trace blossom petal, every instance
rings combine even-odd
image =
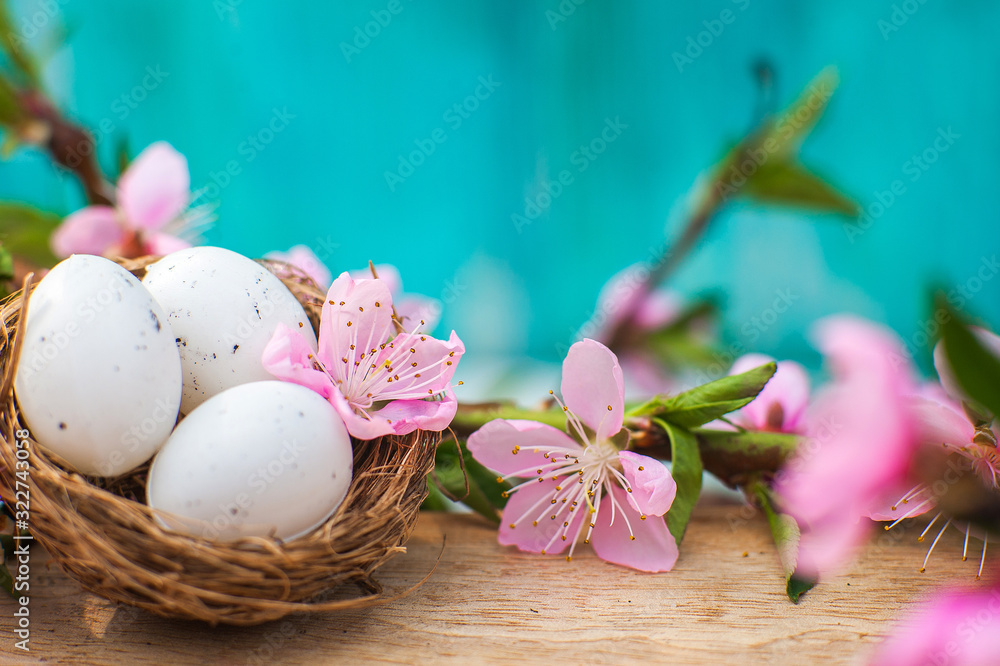
[[[51,246],[53,253],[60,257],[67,257],[75,253],[100,255],[123,240],[124,232],[117,220],[117,213],[113,208],[106,206],[88,206],[67,216],[63,222],[54,232],[51,239]]]
[[[918,397],[911,397],[911,406],[916,422],[921,443],[943,445],[956,450],[970,444],[975,434],[975,428],[961,410],[960,406],[954,403],[939,402],[934,400]]]
[[[184,249],[192,247],[191,243],[179,237],[166,233],[153,231],[143,234],[143,238],[146,252],[151,255],[163,256]]]
[[[512,493],[503,511],[498,536],[499,543],[503,545],[513,545],[526,552],[553,554],[560,554],[573,542],[585,515],[583,510],[576,509],[569,503],[556,502],[554,506],[551,501],[559,496],[560,491],[555,489],[566,481],[564,477],[556,480],[548,478],[533,482]]]
[[[875,521],[895,521],[899,519],[919,516],[933,509],[936,504],[936,499],[930,489],[925,487],[914,492],[904,484],[893,487],[882,493],[871,502],[867,510],[862,514]]]
[[[347,399],[339,390],[335,388],[328,399],[343,420],[351,436],[357,439],[370,440],[389,435],[394,433],[394,425],[385,418],[375,418],[369,419],[360,414],[352,407]]]
[[[878,649],[870,663],[882,666],[910,666],[916,664],[986,665],[1000,663],[1000,632],[996,631],[997,612],[1000,608],[1000,590],[995,585],[992,589],[951,589],[916,602]]]
[[[329,399],[335,389],[332,381],[326,373],[315,368],[314,361],[315,353],[310,344],[301,334],[280,322],[262,354],[262,365],[266,370],[279,379],[304,386]]]
[[[619,457],[623,470],[623,474],[630,485],[632,492],[627,495],[632,506],[639,512],[648,516],[661,516],[669,510],[676,494],[676,483],[666,466],[656,459],[629,451],[620,451]]]
[[[118,203],[125,215],[128,224],[136,229],[157,230],[179,216],[188,206],[190,199],[190,176],[186,158],[167,143],[161,141],[150,145],[131,163],[119,180],[117,191]]]
[[[371,349],[377,349],[388,340],[392,327],[392,298],[386,285],[382,280],[368,279],[354,280],[345,271],[333,283],[327,295],[321,314],[319,359],[334,377],[346,382],[355,367],[363,368],[371,362],[364,362],[371,354]],[[354,363],[365,363],[356,367]]]
[[[399,272],[394,265],[387,264],[376,264],[375,269],[379,279],[387,286],[394,299],[402,294],[402,280]],[[350,271],[349,274],[353,280],[370,279],[374,279],[370,267],[362,269]]]
[[[834,375],[834,382],[820,394],[807,417],[806,431],[810,439],[791,466],[777,480],[776,486],[788,510],[803,524],[802,551],[816,571],[837,565],[859,543],[870,527],[870,522],[857,520],[871,510],[883,493],[904,483],[918,438],[909,402],[916,389],[912,379],[913,371],[901,354],[901,341],[888,330],[857,318],[843,316],[826,319],[819,327],[819,348],[826,354]]]
[[[779,430],[785,432],[796,432],[801,424],[802,418],[809,404],[810,384],[807,372],[801,365],[793,361],[784,360],[777,363],[777,370],[755,400],[741,410],[737,420],[751,429],[760,430]],[[760,354],[748,354],[741,357],[733,364],[730,375],[739,374],[773,361],[773,358]],[[780,424],[773,423],[775,412],[781,415]]]
[[[591,543],[597,555],[606,561],[646,572],[666,572],[672,569],[678,557],[678,551],[675,539],[670,533],[663,518],[650,515],[644,521],[632,510],[625,491],[614,486],[611,491],[617,503],[613,524],[611,497],[603,497],[591,538]],[[629,526],[635,538],[631,540]]]
[[[447,390],[441,400],[424,399],[420,400],[393,400],[380,409],[370,412],[374,419],[384,419],[392,423],[394,434],[401,435],[408,434],[418,429],[436,432],[444,430],[449,426],[457,411],[457,401],[452,390]]]
[[[322,288],[328,289],[331,284],[332,278],[331,272],[309,246],[299,244],[292,247],[286,252],[275,251],[264,254],[265,258],[284,262],[300,269]]]
[[[624,386],[622,372],[616,357],[605,345],[590,339],[585,339],[571,346],[563,364],[562,395],[567,407],[577,415],[585,424],[596,432],[598,441],[606,439],[621,430],[624,416]]]
[[[379,383],[379,399],[421,399],[448,389],[459,362],[465,351],[464,345],[453,330],[448,341],[444,341],[424,335],[414,334],[401,334],[395,337],[389,346],[379,351],[374,361],[376,366],[389,365],[385,384]]]
[[[533,421],[495,419],[482,426],[468,438],[467,448],[477,461],[488,468],[505,476],[534,477],[537,471],[552,463],[545,455],[551,451],[568,449],[582,452],[582,447],[564,432],[551,426]],[[515,447],[519,447],[515,455]]]

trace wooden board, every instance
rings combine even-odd
[[[365,611],[292,618],[253,628],[209,628],[199,624],[166,620],[83,593],[36,549],[32,557],[31,652],[27,657],[13,649],[13,601],[0,602],[0,664],[41,661],[76,664],[232,664],[277,662],[303,664],[375,661],[394,663],[454,663],[499,662],[615,663],[645,661],[681,663],[855,663],[872,648],[904,605],[943,582],[973,580],[979,555],[961,562],[962,535],[952,528],[944,534],[925,573],[918,572],[929,540],[917,544],[918,524],[878,534],[865,553],[840,577],[825,583],[793,606],[783,594],[783,580],[765,523],[759,515],[736,506],[698,506],[676,570],[668,574],[644,574],[604,563],[583,547],[572,561],[529,555],[496,545],[494,529],[476,516],[424,513],[405,553],[384,566],[380,578],[388,590],[403,590],[428,573],[441,551],[442,537],[448,540],[437,570],[425,585],[404,598]]]

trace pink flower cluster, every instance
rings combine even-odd
[[[330,401],[344,420],[352,437],[371,439],[391,434],[402,435],[418,429],[437,431],[447,428],[456,413],[457,403],[452,387],[452,378],[466,348],[453,330],[448,341],[438,340],[422,332],[425,322],[419,321],[407,332],[397,331],[398,320],[393,311],[393,298],[388,284],[382,279],[354,279],[345,271],[332,283],[322,309],[318,352],[314,354],[305,338],[296,330],[280,325],[263,353],[264,367],[278,378],[308,387]]]

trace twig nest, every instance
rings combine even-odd
[[[353,440],[350,465],[342,431],[320,423],[330,406],[320,397],[290,383],[266,406],[260,406],[260,418],[281,418],[290,440],[335,445],[332,451],[313,450],[304,459],[292,460],[282,483],[295,481],[295,471],[307,466],[306,475],[328,475],[330,483],[301,516],[269,535],[257,535],[247,526],[270,519],[267,512],[292,510],[277,484],[252,499],[248,507],[230,506],[228,496],[188,487],[177,490],[181,507],[162,497],[158,468],[153,470],[152,500],[175,515],[161,514],[144,503],[150,469],[144,465],[113,478],[80,475],[62,455],[38,445],[33,422],[12,390],[19,361],[28,363],[31,357],[19,354],[36,307],[45,318],[43,290],[29,286],[2,303],[3,338],[0,342],[0,372],[4,379],[0,393],[0,425],[5,433],[0,445],[0,496],[13,505],[18,481],[29,486],[31,532],[67,574],[96,594],[171,617],[201,620],[213,624],[257,624],[295,613],[356,608],[377,603],[382,592],[372,572],[404,547],[427,492],[426,475],[432,470],[439,433],[418,432],[366,441]],[[262,264],[280,279],[304,310],[314,337],[325,295],[309,278],[289,266],[271,262]],[[231,517],[233,507],[240,521],[216,534],[171,521],[186,513],[184,494],[203,503],[219,500]],[[188,456],[191,466],[211,464],[206,452],[227,450],[235,436],[251,439],[250,433],[226,434],[223,427],[208,441],[202,439],[199,456]],[[315,412],[308,425],[293,426],[294,418],[274,416],[292,403],[286,391],[308,392],[315,408],[293,398],[304,414]],[[241,473],[270,456],[246,449],[247,460],[227,461]],[[119,262],[140,280],[155,258]],[[353,478],[335,509],[342,487],[340,473],[353,467]],[[111,409],[93,414],[96,421],[117,418]],[[367,594],[351,596],[349,582],[359,585]],[[169,455],[157,464],[179,465],[168,450]],[[193,515],[202,529],[209,514]],[[259,391],[250,384],[231,391]],[[179,451],[194,446],[179,439]],[[121,447],[120,441],[108,441],[107,447]],[[183,424],[173,432],[185,437]],[[170,324],[161,317],[162,331]]]

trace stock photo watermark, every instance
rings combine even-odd
[[[738,15],[732,8],[725,8],[715,17],[701,22],[705,29],[687,37],[684,52],[674,51],[671,57],[679,73],[683,73],[685,68],[692,64],[722,36],[728,26],[734,23]],[[730,0],[739,12],[744,12],[751,5],[751,0]]]
[[[31,473],[29,461],[31,444],[29,430],[19,429],[14,432],[16,440],[15,487],[15,504],[12,508],[14,513],[15,523],[14,539],[15,547],[13,554],[16,559],[16,569],[12,571],[13,583],[13,591],[21,596],[15,596],[16,608],[13,614],[15,621],[14,634],[19,640],[14,643],[15,648],[26,652],[30,651],[31,630],[30,609],[30,578],[31,574],[30,553],[30,544],[33,538],[30,534],[25,534],[30,528],[30,477]]]
[[[600,132],[589,141],[580,145],[569,157],[569,162],[576,170],[562,169],[554,180],[544,180],[533,195],[525,197],[523,211],[519,213],[512,213],[510,217],[515,229],[519,234],[547,211],[555,201],[564,193],[566,188],[574,183],[576,174],[582,174],[618,139],[629,125],[621,121],[620,116],[616,116],[613,120],[609,117],[604,119],[604,125]]]
[[[122,123],[170,76],[169,72],[163,71],[161,65],[146,66],[144,74],[137,84],[114,99],[109,106],[110,113],[92,126],[90,130],[91,140],[82,139],[76,146],[71,146],[67,158],[67,165],[71,167],[78,166],[95,151],[97,146],[106,138],[115,132]]]
[[[6,36],[7,43],[18,53],[24,52],[28,41],[34,38],[62,13],[62,7],[70,2],[70,0],[40,0],[37,4],[39,9],[29,16],[23,16],[16,25],[16,32],[11,31]]]
[[[369,12],[372,20],[354,27],[351,42],[340,41],[339,47],[347,63],[351,63],[353,58],[358,55],[365,49],[393,22],[394,18],[403,12],[406,5],[413,0],[406,0],[405,4],[402,0],[389,0],[385,8]]]
[[[436,152],[437,148],[448,140],[450,134],[442,127],[436,127],[427,137],[414,139],[415,149],[404,155],[399,153],[396,169],[384,171],[385,181],[391,192],[395,192],[398,185],[403,183]],[[452,132],[459,130],[468,119],[479,109],[481,104],[489,99],[503,83],[494,80],[492,75],[478,77],[478,84],[471,94],[450,106],[442,115],[442,120]]]
[[[874,201],[863,207],[857,220],[845,222],[843,227],[849,241],[854,244],[856,238],[868,230],[902,197],[908,192],[908,183],[916,183],[926,174],[945,152],[951,148],[962,135],[954,132],[952,126],[937,128],[936,136],[924,149],[914,154],[900,166],[900,171],[907,179],[900,178],[894,179],[886,189],[873,192]]]
[[[232,183],[233,179],[241,175],[246,165],[253,162],[260,154],[264,152],[280,133],[284,132],[292,121],[298,117],[294,114],[289,112],[287,107],[278,108],[274,107],[271,112],[271,116],[259,130],[250,134],[236,146],[236,152],[239,158],[232,158],[226,162],[222,169],[217,171],[213,170],[209,172],[209,182],[200,189],[197,198],[201,199],[214,200],[218,198],[222,191]]]
[[[927,3],[927,0],[905,0],[900,3],[893,4],[888,18],[880,18],[877,22],[877,26],[884,41],[888,41],[891,35],[899,31],[920,8]]]

